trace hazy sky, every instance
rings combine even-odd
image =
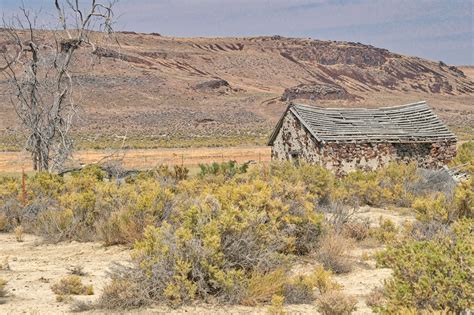
[[[418,56],[434,60],[442,60],[451,64],[474,64],[474,0],[468,0],[119,0],[115,10],[118,19],[116,29],[143,32],[155,32],[172,36],[241,36],[276,35],[361,42],[405,54]],[[43,14],[52,16],[51,9],[52,0],[24,0],[25,6],[36,8],[43,7]],[[8,16],[20,5],[21,0],[0,0],[1,11]]]

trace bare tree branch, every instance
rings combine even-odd
[[[73,143],[69,135],[77,111],[73,96],[73,78],[70,71],[76,51],[83,46],[91,47],[93,51],[97,48],[91,35],[95,31],[111,31],[113,15],[112,9],[114,2],[106,4],[96,0],[90,0],[89,8],[83,8],[78,0],[52,0],[56,9],[61,30],[45,31],[39,35],[36,23],[37,17],[23,6],[20,7],[20,15],[13,16],[9,23],[3,18],[3,26],[10,41],[0,46],[0,70],[11,84],[12,90],[11,99],[17,115],[28,133],[26,148],[31,154],[34,171],[51,171],[60,169],[72,153]],[[52,44],[47,40],[48,35],[52,35]],[[94,28],[94,23],[100,23],[99,29]],[[72,19],[72,23],[67,19]]]

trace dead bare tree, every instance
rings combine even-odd
[[[95,41],[99,38],[98,34],[105,32],[110,34],[112,30],[113,10],[114,1],[106,3],[101,1],[90,0],[87,6],[83,5],[84,1],[74,0],[52,0],[55,6],[60,25],[57,29],[38,31],[37,24],[37,15],[33,14],[24,7],[20,7],[20,14],[15,16],[10,20],[3,19],[4,29],[8,37],[8,41],[0,46],[0,53],[3,60],[0,66],[0,71],[5,74],[12,86],[11,101],[22,124],[25,128],[28,136],[25,148],[31,154],[34,171],[52,171],[60,169],[64,163],[72,155],[73,142],[70,136],[70,132],[74,119],[77,114],[77,106],[73,96],[74,86],[71,71],[75,54],[79,48],[84,47],[94,52],[97,48]]]

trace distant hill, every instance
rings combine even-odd
[[[387,106],[424,100],[428,101],[449,125],[474,127],[474,84],[471,67],[467,75],[457,67],[416,57],[405,56],[382,49],[358,43],[288,38],[278,36],[245,38],[183,38],[165,37],[158,34],[139,34],[127,32],[117,34],[118,43],[101,47],[96,52],[96,65],[90,72],[78,69],[74,77],[81,95],[84,115],[77,128],[78,132],[103,135],[124,134],[148,137],[179,137],[190,138],[211,136],[262,137],[268,135],[289,100],[334,107],[341,106]],[[7,96],[7,83],[4,79],[0,84],[0,130],[10,130],[14,125],[14,114]],[[81,64],[91,57],[83,52],[76,64]],[[0,46],[6,44],[0,31]]]

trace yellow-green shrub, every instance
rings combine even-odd
[[[93,295],[94,293],[92,285],[84,285],[80,277],[75,275],[71,275],[61,279],[56,283],[51,286],[51,290],[58,296],[77,295]]]
[[[382,216],[379,220],[379,226],[374,228],[369,229],[369,235],[374,238],[380,242],[384,244],[389,243],[395,240],[397,236],[398,232],[398,229],[393,221],[389,219],[383,219]]]
[[[416,211],[418,220],[429,221],[434,220],[447,223],[452,222],[460,218],[474,218],[474,180],[472,177],[471,179],[460,183],[454,192],[454,196],[452,200],[448,200],[444,194],[439,193],[433,196],[422,197],[415,199],[412,205],[413,209]]]
[[[456,156],[450,164],[454,166],[468,164],[468,166],[474,166],[474,143],[473,141],[469,141],[464,143],[457,148],[457,152]]]
[[[454,223],[449,230],[438,233],[429,239],[421,240],[405,239],[388,247],[386,251],[379,253],[377,259],[378,266],[393,268],[393,277],[384,283],[384,303],[375,307],[378,311],[389,314],[393,314],[403,308],[411,308],[419,310],[448,310],[452,312],[459,313],[464,310],[472,308],[473,304],[472,297],[474,293],[472,267],[474,263],[474,239],[472,234],[474,224],[472,220],[464,219]]]
[[[322,229],[322,216],[315,211],[313,195],[309,193],[303,184],[291,185],[283,181],[275,180],[271,185],[257,176],[245,177],[236,176],[218,184],[211,182],[197,189],[194,185],[184,184],[185,187],[193,187],[190,191],[186,188],[175,196],[176,203],[170,208],[165,220],[157,226],[147,226],[142,240],[135,244],[133,256],[137,266],[135,272],[142,275],[136,276],[145,287],[154,287],[154,301],[165,301],[173,305],[188,303],[198,298],[205,299],[212,295],[221,300],[236,303],[245,299],[246,292],[257,279],[265,279],[272,276],[277,268],[287,261],[288,255],[303,254],[315,246]],[[275,292],[271,291],[267,294],[262,294],[261,298],[267,302]]]
[[[273,296],[282,294],[282,289],[288,278],[286,270],[283,268],[279,268],[266,274],[262,274],[257,272],[251,275],[246,286],[245,291],[246,291],[244,296],[240,302],[241,304],[250,306],[254,306],[262,304],[266,304],[272,300]]]

